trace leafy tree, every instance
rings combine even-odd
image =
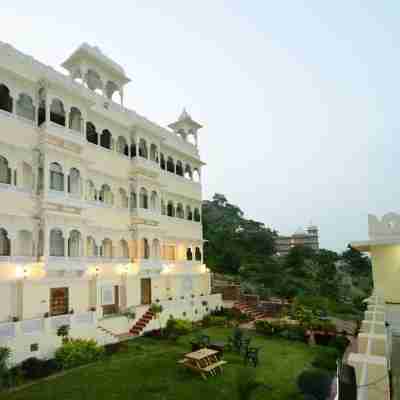
[[[369,257],[349,245],[347,250],[342,253],[341,257],[345,264],[347,269],[350,274],[355,275],[362,276],[371,275],[371,271],[372,267]]]

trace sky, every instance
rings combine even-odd
[[[253,1],[217,0],[121,1],[103,2],[69,0],[63,3],[45,0],[39,2],[12,0],[1,5],[0,39],[52,67],[58,66],[83,42],[95,45],[123,67],[132,81],[125,89],[125,105],[163,126],[175,121],[184,107],[204,128],[199,132],[200,154],[206,164],[202,175],[204,198],[211,198],[215,192],[224,194],[230,202],[239,206],[247,217],[260,221],[283,234],[289,234],[311,222],[319,226],[321,247],[342,252],[350,241],[368,239],[367,215],[398,211],[399,195],[398,163],[400,144],[400,118],[398,97],[400,92],[400,1],[339,0],[335,1],[308,0]]]

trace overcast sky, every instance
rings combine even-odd
[[[200,132],[200,149],[202,158],[207,164],[203,171],[204,198],[210,198],[216,191],[225,194],[229,201],[240,206],[247,216],[263,222],[286,235],[311,222],[320,226],[321,246],[342,251],[349,241],[367,239],[367,214],[398,210],[400,181],[398,172],[400,115],[398,98],[400,82],[400,3],[396,1],[339,0],[335,1],[221,1],[217,0],[119,1],[24,1],[14,0],[0,5],[0,39],[52,66],[57,66],[83,41],[96,46],[123,66],[132,80],[125,92],[125,105],[164,126],[176,119],[184,106],[204,127]]]

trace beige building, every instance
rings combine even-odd
[[[295,246],[303,246],[308,247],[316,251],[319,249],[319,239],[318,226],[311,225],[305,229],[299,228],[293,235],[289,236],[283,236],[279,235],[276,239],[276,252],[280,255],[284,256],[288,254],[291,248]]]
[[[123,68],[96,48],[83,43],[62,65],[68,73],[62,74],[0,41],[0,285],[0,344],[11,346],[15,362],[32,355],[48,357],[61,342],[55,332],[60,325],[70,324],[72,336],[92,337],[103,343],[118,340],[118,335],[127,334],[153,301],[164,305],[164,315],[197,319],[221,303],[220,295],[210,295],[210,274],[203,262],[203,242],[201,216],[201,169],[203,165],[198,152],[198,130],[202,127],[184,110],[178,120],[165,129],[123,106],[124,90],[129,80]],[[136,312],[136,322],[120,314],[133,307]],[[151,323],[143,329],[151,329]]]

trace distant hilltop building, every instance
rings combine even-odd
[[[295,246],[303,246],[308,247],[316,251],[319,249],[319,238],[318,227],[313,225],[309,225],[306,229],[300,228],[291,236],[283,236],[279,235],[276,240],[276,250],[277,254],[284,256],[288,254],[291,248]]]

